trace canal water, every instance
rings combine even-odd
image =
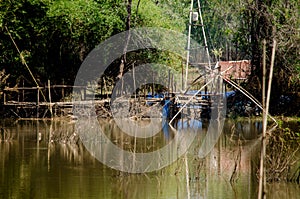
[[[211,152],[204,158],[198,158],[199,146],[206,134],[206,126],[202,126],[186,155],[181,156],[177,161],[162,169],[148,173],[140,174],[134,174],[124,173],[110,168],[99,162],[74,135],[75,130],[74,126],[75,122],[67,120],[42,121],[34,120],[20,121],[2,120],[1,125],[2,140],[0,144],[0,198],[64,198],[94,198],[113,199],[117,198],[140,199],[160,199],[211,198],[215,199],[238,198],[257,198],[258,186],[257,179],[260,141],[259,137],[262,127],[260,121],[246,120],[238,122],[234,121],[226,121],[223,132]],[[291,199],[300,197],[300,189],[297,183],[268,183],[268,193],[267,198]],[[138,143],[137,150],[154,150],[170,142],[173,135],[163,131],[149,141]],[[123,138],[119,137],[120,131],[112,120],[100,120],[104,124],[111,139],[114,139],[116,144]],[[125,148],[130,149],[132,141],[127,139]]]

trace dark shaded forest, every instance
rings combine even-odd
[[[0,93],[6,87],[10,87],[46,85],[49,79],[53,85],[73,85],[78,69],[89,52],[106,39],[116,34],[131,28],[142,27],[159,27],[171,29],[182,33],[187,34],[190,0],[184,0],[43,0],[3,0],[0,5]],[[297,0],[279,0],[275,1],[265,0],[254,1],[250,0],[214,0],[210,1],[201,0],[204,24],[208,37],[208,46],[213,60],[238,60],[247,59],[252,61],[252,71],[250,79],[243,86],[260,99],[262,75],[262,42],[265,38],[267,42],[267,55],[271,56],[272,42],[276,38],[277,44],[271,104],[273,113],[278,114],[295,115],[299,114],[300,70],[300,33],[299,6]],[[181,70],[181,61],[175,56],[167,52],[150,51],[144,52],[136,52],[127,56],[124,70],[128,69],[134,61],[138,63],[156,62],[166,64],[177,70]],[[124,57],[112,63],[106,76],[113,79],[120,71],[120,64]],[[192,37],[202,45],[203,39],[201,31],[194,30]],[[270,56],[269,56],[266,63],[270,63]]]

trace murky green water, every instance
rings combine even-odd
[[[112,169],[97,161],[85,148],[81,143],[74,140],[70,142],[64,140],[70,139],[74,131],[74,123],[67,121],[20,121],[16,122],[8,121],[1,121],[1,127],[6,131],[6,141],[0,141],[0,198],[102,198],[106,199],[123,198],[133,199],[154,198],[163,198],[167,199],[174,198],[180,199],[187,198],[257,198],[257,166],[260,142],[256,139],[261,130],[261,123],[253,121],[246,121],[238,123],[227,122],[224,128],[224,132],[212,151],[204,160],[197,157],[198,147],[205,135],[205,130],[199,133],[187,155],[187,165],[184,157],[179,158],[175,163],[161,170],[145,174],[127,174]],[[269,198],[299,198],[300,194],[299,185],[286,183],[274,183],[268,185]],[[169,142],[170,137],[162,133],[157,135],[154,142],[145,143],[145,147],[165,144]],[[100,121],[106,123],[112,138],[119,133],[113,122]],[[57,136],[50,138],[51,132]],[[50,141],[62,138],[61,141]]]

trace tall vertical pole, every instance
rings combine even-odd
[[[263,121],[263,133],[262,140],[261,155],[260,160],[259,187],[258,197],[259,199],[264,198],[266,198],[266,192],[265,165],[266,144],[266,140],[267,122],[267,117],[269,109],[269,103],[270,99],[271,87],[272,82],[273,72],[275,57],[276,44],[276,40],[273,40],[273,45],[271,59],[270,71],[269,74],[268,87],[266,99],[265,106]]]
[[[168,71],[168,95],[170,93],[171,89],[170,90],[171,81],[170,72],[170,68]]]
[[[136,91],[136,87],[135,74],[135,67],[133,62],[132,69],[133,81],[133,85],[134,89],[133,87],[134,91],[135,102],[136,104],[136,95],[137,95]]]
[[[25,83],[24,85],[24,80],[23,78],[22,85],[23,86],[22,93],[22,102],[26,101],[25,100],[25,92],[24,87]]]
[[[3,102],[5,106],[6,103],[6,92],[4,90],[3,95]]]
[[[188,73],[189,60],[190,52],[190,42],[192,23],[193,7],[193,0],[191,0],[190,14],[189,19],[189,24],[188,35],[187,50],[186,66],[185,77],[186,75],[185,80],[185,84],[184,88],[187,89]]]
[[[190,194],[191,195],[190,191],[189,180],[190,176],[189,175],[189,169],[188,164],[187,151],[184,156],[185,165],[186,179],[186,183],[187,195],[187,199],[190,199],[191,198]]]
[[[152,95],[154,98],[155,93],[154,89],[155,91],[155,83],[154,85],[155,81],[155,77],[154,74],[155,76],[154,71],[152,71],[152,78],[153,76],[152,81]]]
[[[40,89],[38,85],[37,88],[37,96],[36,109],[36,116],[38,119],[39,115],[39,106],[40,102],[38,101],[40,101],[39,97],[40,99],[39,95]]]
[[[211,65],[209,52],[208,47],[206,36],[203,20],[201,9],[201,7],[200,0],[198,0],[198,10],[200,18],[201,28],[202,26],[202,31],[204,42],[206,52],[208,61],[208,65],[211,70]],[[205,69],[205,80],[204,84],[206,84],[207,80],[206,77],[207,79],[206,70],[207,70],[205,66],[204,71]],[[207,94],[207,85],[205,88],[205,94]]]
[[[53,116],[52,107],[51,92],[50,81],[48,78],[48,89],[49,103],[49,108],[51,116],[52,119]]]
[[[184,72],[184,63],[182,58],[182,64],[181,62],[182,67],[181,74],[181,90],[184,90],[185,88]]]
[[[265,99],[265,95],[266,69],[266,41],[264,38],[263,43],[263,69],[262,88],[262,98],[263,116],[263,133],[261,145],[261,154],[260,161],[259,180],[259,186],[258,195],[258,199],[260,199],[262,198],[264,193],[263,188],[263,182],[265,177],[264,174],[263,170],[264,166],[263,152],[265,135],[265,119],[267,116],[267,114],[265,104],[266,104]]]
[[[263,72],[262,87],[262,105],[264,111],[265,109],[265,99],[266,101],[265,97],[266,81],[266,41],[264,38],[263,43]],[[263,121],[264,119],[265,113],[264,115],[263,113]]]
[[[62,91],[62,98],[64,102],[65,100],[64,97],[65,99],[64,94],[65,96],[64,89],[64,79],[62,79],[62,88],[61,93]]]
[[[208,62],[209,68],[211,68],[210,56],[209,53],[207,41],[206,36],[204,25],[202,16],[201,7],[200,0],[198,0],[198,10],[200,18],[200,22],[201,24],[202,30],[204,41],[204,43],[206,51]]]

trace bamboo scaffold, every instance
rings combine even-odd
[[[207,43],[203,20],[202,17],[200,1],[197,0],[198,6],[198,13],[200,17],[200,25],[202,28],[202,33],[204,38],[205,52],[208,59],[208,65],[204,66],[205,70],[204,74],[200,74],[194,79],[190,85],[188,85],[188,68],[190,63],[191,37],[192,26],[193,16],[194,1],[191,0],[191,5],[189,19],[188,39],[187,44],[187,53],[185,73],[184,92],[182,93],[186,94],[192,86],[202,81],[199,80],[204,78],[204,84],[193,95],[189,96],[185,103],[181,104],[181,107],[175,115],[171,118],[169,122],[169,126],[174,130],[173,122],[189,105],[198,94],[202,91],[207,92],[206,88],[211,84],[211,88],[215,89],[213,93],[219,95],[225,98],[225,93],[215,84],[221,80],[232,86],[236,91],[238,91],[245,96],[258,107],[262,110],[263,114],[263,133],[261,137],[262,142],[261,153],[260,169],[259,184],[259,189],[258,198],[265,198],[266,193],[265,188],[266,184],[264,163],[266,146],[266,134],[267,130],[270,134],[278,125],[278,124],[274,117],[271,116],[268,111],[269,107],[270,94],[273,69],[274,64],[275,54],[276,41],[274,41],[271,59],[270,75],[268,85],[267,97],[265,94],[265,83],[263,83],[263,97],[262,104],[249,92],[234,81],[226,77],[226,72],[234,66],[232,66],[221,72],[221,68],[219,65],[219,60],[214,67],[211,67],[210,57]],[[214,127],[208,130],[207,134],[214,134],[218,137],[222,131],[222,125],[219,121],[215,123],[213,123]],[[211,148],[206,148],[201,154],[199,150],[199,156],[204,157],[210,152]],[[267,129],[267,119],[270,118],[273,122],[271,126]],[[216,120],[224,120],[224,116],[222,119],[222,114],[218,113]],[[264,75],[263,79],[265,82],[265,49],[264,52]],[[208,132],[210,131],[219,131],[217,132]],[[209,76],[209,81],[206,80]],[[222,108],[222,104],[219,104],[220,106]],[[222,109],[217,109],[219,111]]]
[[[200,0],[197,0],[197,4],[196,13],[194,10],[194,0],[191,0],[189,17],[188,36],[187,46],[186,63],[185,74],[184,89],[186,90],[188,87],[188,73],[190,61],[191,42],[192,26],[194,26],[193,22],[198,21],[198,15],[200,19],[200,24],[203,37],[205,50],[207,58],[207,64],[209,65],[204,67],[209,70],[211,69],[211,63],[210,58],[208,45],[206,35],[205,28],[202,15]]]

